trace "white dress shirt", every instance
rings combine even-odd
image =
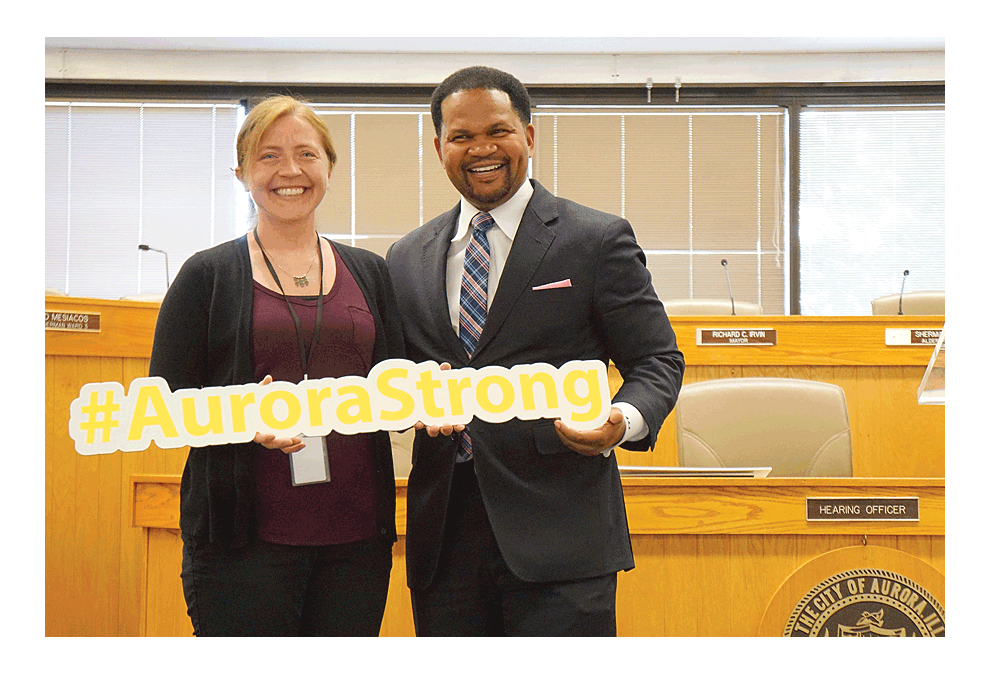
[[[488,212],[496,224],[488,230],[487,236],[490,249],[489,278],[487,303],[489,310],[496,293],[500,277],[523,215],[534,191],[531,182],[527,179],[509,200]],[[459,219],[447,256],[446,281],[450,320],[455,333],[459,333],[460,292],[464,266],[464,254],[470,238],[472,218],[480,211],[462,197]],[[613,406],[619,408],[625,416],[626,431],[619,443],[638,440],[646,436],[648,428],[640,412],[631,404],[624,402],[614,402]]]

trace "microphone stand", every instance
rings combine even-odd
[[[903,315],[903,296],[906,282],[906,278],[909,274],[909,270],[905,269],[903,273],[902,286],[900,293],[899,302],[899,308],[898,315]]]
[[[731,287],[731,283],[728,272],[727,267],[727,259],[722,259],[721,264],[725,270],[726,279],[729,291],[731,307],[731,313],[733,316],[736,314],[734,304],[734,298]]]
[[[168,267],[168,257],[167,252],[160,249],[154,248],[144,244],[139,244],[138,248],[143,251],[147,251],[150,250],[162,253],[164,255],[165,259],[166,285],[166,289],[168,289],[170,285],[170,277]]]

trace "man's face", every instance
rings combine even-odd
[[[525,126],[512,106],[508,94],[497,90],[473,89],[453,93],[444,100],[441,107],[443,121],[440,137],[434,140],[438,155],[452,184],[468,201],[480,210],[488,211],[506,202],[527,178],[528,162],[534,151],[535,130],[532,124]]]

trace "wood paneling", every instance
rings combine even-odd
[[[917,404],[917,390],[933,349],[927,346],[886,346],[885,328],[942,329],[943,317],[886,316],[882,317],[827,317],[727,316],[723,317],[670,317],[687,365],[683,383],[738,377],[785,377],[826,382],[842,386],[846,397],[852,437],[854,477],[943,477],[945,473],[945,406]],[[776,328],[778,340],[777,346],[697,346],[696,329],[701,328]],[[676,407],[663,425],[652,453],[638,453],[616,450],[619,465],[677,466]],[[613,394],[621,384],[621,377],[612,365],[609,370],[610,387]]]
[[[623,482],[636,566],[634,570],[618,576],[617,627],[619,636],[758,636],[761,621],[777,590],[800,566],[832,550],[869,543],[872,549],[893,550],[888,557],[910,555],[944,575],[944,479],[664,479],[626,478]],[[159,476],[133,477],[135,513],[139,522],[148,524],[148,608],[147,635],[189,635],[176,565],[181,558],[181,544],[177,536],[165,537],[159,524],[176,522],[178,479]],[[805,498],[820,496],[918,496],[920,508],[919,522],[806,523]],[[381,636],[413,636],[414,632],[408,588],[405,583],[405,480],[397,481],[400,539],[393,549],[393,568]],[[158,572],[163,569],[173,570],[172,576]]]
[[[944,479],[811,478],[807,479],[775,478],[743,480],[738,479],[625,478],[623,483],[630,534],[672,534],[769,535],[788,534],[818,536],[852,534],[860,535],[885,534],[920,536],[940,535],[944,533]],[[921,510],[920,521],[854,522],[808,522],[806,516],[806,498],[853,497],[863,495],[874,497],[918,497]]]
[[[619,636],[759,636],[761,620],[777,589],[801,566],[828,552],[852,546],[862,546],[862,537],[854,535],[836,536],[762,535],[724,536],[682,535],[641,535],[633,538],[636,567],[632,572],[619,574],[617,597],[617,628]],[[943,537],[871,537],[868,544],[874,547],[912,552],[922,562],[944,572]]]
[[[944,316],[877,316],[819,317],[758,315],[748,316],[669,317],[679,345],[688,365],[781,365],[785,366],[826,365],[840,366],[899,365],[926,366],[934,346],[886,346],[885,341],[885,328],[909,328],[939,330],[944,326]],[[769,328],[777,330],[777,344],[773,346],[697,346],[696,333],[698,328],[709,329]]]
[[[68,434],[68,406],[78,395],[80,387],[87,382],[118,381],[127,387],[134,378],[147,376],[148,358],[71,356],[48,355],[46,359],[46,635],[71,636],[138,635],[143,587],[143,567],[146,555],[143,531],[131,524],[131,490],[128,476],[140,473],[181,473],[188,449],[164,450],[154,447],[142,452],[89,456],[78,455]]]
[[[187,454],[186,448],[90,456],[77,455],[68,434],[69,405],[85,382],[118,381],[127,387],[134,378],[146,376],[158,306],[151,303],[48,297],[46,309],[101,313],[100,334],[46,331],[45,513],[46,517],[46,634],[64,636],[190,634],[178,573],[181,542],[177,535],[174,494]],[[918,406],[914,398],[930,349],[883,346],[883,327],[942,328],[941,320],[918,321],[918,317],[857,317],[832,319],[764,316],[757,325],[778,328],[778,348],[694,347],[694,327],[756,327],[753,317],[675,317],[672,322],[689,365],[685,381],[754,375],[801,377],[838,383],[846,391],[853,431],[855,476],[936,477],[944,476],[944,407]],[[626,492],[638,568],[619,577],[620,634],[717,634],[726,628],[711,612],[701,613],[697,602],[679,594],[684,583],[716,593],[721,575],[729,574],[741,605],[763,596],[767,570],[791,568],[821,552],[862,540],[858,527],[814,536],[783,530],[778,522],[766,531],[732,535],[697,531],[653,532],[641,524],[662,513],[669,518],[671,498],[697,508],[700,486],[664,484],[673,491],[661,501],[640,491],[635,479],[629,479]],[[405,583],[404,540],[394,547],[394,566],[383,635],[410,635],[409,596]],[[944,538],[901,526],[893,536],[866,531],[871,541],[906,551],[944,570]],[[778,495],[741,497],[731,489],[708,494],[705,499],[736,509],[757,508],[786,521],[780,509],[800,486],[773,483],[783,489]],[[620,464],[677,465],[672,417],[662,429],[653,453],[617,452]],[[131,476],[165,476],[143,506],[139,509],[133,500]],[[174,509],[166,522],[139,520],[144,507],[157,501]],[[652,592],[650,607],[629,609],[629,600],[646,591]],[[405,527],[404,484],[400,480],[397,525]]]
[[[941,607],[943,611],[937,613],[926,601],[920,618],[929,617],[929,624],[932,635],[944,634],[944,624],[931,618],[933,614],[944,619],[945,591],[945,580],[944,569],[937,569],[933,562],[944,564],[944,558],[913,554],[893,547],[855,544],[848,547],[831,550],[814,558],[794,571],[775,592],[762,617],[756,635],[773,637],[782,635],[792,613],[808,592],[824,581],[852,570],[880,570],[905,577],[928,593]],[[852,600],[855,596],[846,595],[843,601]],[[840,588],[839,593],[846,593],[848,588]],[[919,634],[916,630],[909,634]]]
[[[100,313],[100,332],[90,332],[54,330],[45,330],[45,355],[72,355],[150,358],[159,305],[152,302],[117,301],[87,298],[61,297],[46,297],[46,311],[64,311],[72,313]]]
[[[76,398],[82,385],[89,382],[118,381],[126,388],[136,377],[146,377],[158,306],[153,303],[46,297],[46,310],[101,313],[100,333],[46,331],[45,377],[46,381],[46,556],[46,636],[135,636],[140,634],[142,603],[146,585],[147,533],[131,524],[131,475],[155,473],[181,474],[188,449],[163,450],[156,447],[140,452],[92,456],[78,455],[68,434],[69,404]]]

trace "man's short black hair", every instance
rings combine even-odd
[[[531,101],[526,87],[516,78],[509,73],[485,66],[474,66],[459,70],[447,77],[434,91],[431,98],[431,114],[437,137],[440,138],[443,120],[441,107],[444,100],[450,95],[459,91],[478,89],[495,90],[505,92],[509,97],[513,108],[525,126],[531,123]]]

